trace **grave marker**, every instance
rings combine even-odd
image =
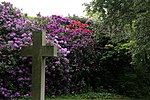
[[[45,100],[45,58],[49,56],[57,56],[57,53],[56,46],[52,45],[54,46],[46,46],[46,38],[45,40],[46,33],[43,31],[38,31],[33,33],[33,46],[25,47],[23,47],[22,51],[22,55],[25,56],[32,56],[32,82],[31,95],[31,99],[34,100]]]

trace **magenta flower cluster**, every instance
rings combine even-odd
[[[32,32],[36,30],[45,30],[46,34],[46,39],[47,45],[53,44],[57,46],[58,50],[58,57],[54,58],[48,58],[46,61],[46,95],[55,95],[65,93],[73,92],[76,90],[80,90],[80,84],[77,85],[72,81],[74,69],[70,66],[71,57],[68,56],[71,54],[77,55],[76,50],[79,47],[86,47],[91,45],[94,43],[92,38],[93,34],[91,30],[88,30],[88,24],[77,23],[69,18],[64,18],[60,16],[54,15],[49,17],[41,16],[39,13],[36,18],[29,17],[25,14],[21,13],[21,10],[16,8],[11,4],[7,2],[0,3],[0,58],[0,75],[1,73],[0,82],[0,99],[7,98],[18,98],[22,97],[25,98],[30,96],[31,88],[31,80],[32,58],[22,57],[20,52],[23,46],[27,46],[32,45]],[[78,67],[79,63],[75,63],[71,65]]]

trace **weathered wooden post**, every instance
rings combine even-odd
[[[22,55],[25,56],[32,56],[32,81],[31,98],[33,100],[45,100],[45,58],[49,56],[57,56],[57,53],[56,46],[52,45],[54,46],[46,46],[46,38],[45,40],[46,33],[43,31],[38,31],[33,33],[33,46],[25,47],[23,47],[22,51]]]

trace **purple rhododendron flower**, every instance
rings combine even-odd
[[[10,36],[15,36],[17,34],[13,32],[13,33],[10,34]]]
[[[20,93],[18,92],[15,93],[16,96],[20,96]]]
[[[16,29],[21,29],[21,26],[17,24],[16,27]]]
[[[13,41],[11,40],[7,42],[9,43],[7,44],[13,44]]]
[[[18,46],[15,42],[13,45],[14,47],[18,47]]]
[[[20,73],[23,73],[23,71],[21,70],[17,71]]]
[[[69,62],[69,59],[66,58],[62,58],[67,62]]]
[[[20,81],[24,79],[22,78],[17,79]]]
[[[54,63],[59,64],[60,64],[60,61],[57,61]]]
[[[28,35],[25,33],[24,33],[20,36],[25,37]]]
[[[30,94],[27,94],[23,96],[27,97],[30,96],[28,95]]]
[[[52,66],[52,69],[55,69],[55,66]]]

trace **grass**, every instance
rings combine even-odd
[[[46,100],[133,100],[135,99],[130,99],[130,98],[115,94],[109,93],[104,93],[106,92],[101,93],[90,92],[86,93],[79,94],[69,95],[62,95],[54,97],[49,97],[51,98],[46,97]],[[30,98],[26,98],[24,99],[19,99],[20,100],[30,100]],[[13,99],[13,100],[17,100],[17,99]]]
[[[126,97],[124,97],[122,96],[109,93],[101,93],[87,92],[89,93],[85,93],[73,95],[63,95],[56,97],[52,98],[48,98],[45,100],[92,100],[90,99],[94,100],[92,99],[97,100],[107,100],[105,99],[110,100],[110,99],[113,100],[130,100]]]
[[[136,99],[123,96],[116,94],[104,92],[94,93],[96,92],[87,92],[89,93],[85,93],[70,95],[61,95],[54,97],[56,96],[52,97],[46,97],[46,99],[44,100],[150,100],[149,98],[140,99]],[[15,100],[31,100],[31,97],[23,99],[12,99]]]

